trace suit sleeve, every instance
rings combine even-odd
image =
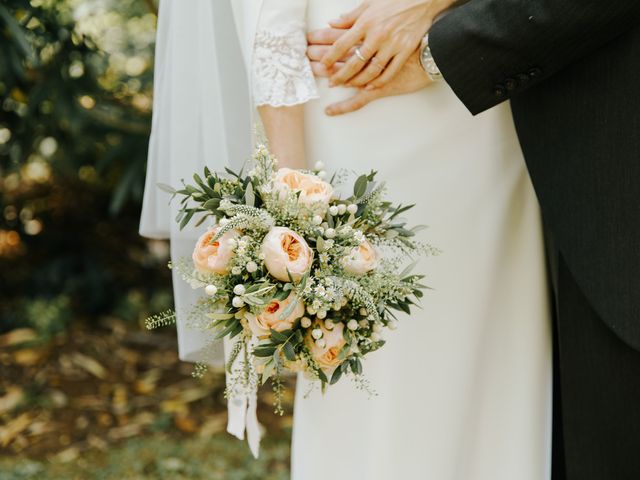
[[[473,0],[451,11],[433,25],[430,34],[430,45],[433,56],[446,81],[473,115],[478,114],[518,94],[550,77],[572,63],[633,28],[640,28],[640,0],[495,0]]]

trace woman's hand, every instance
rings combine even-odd
[[[410,56],[408,61],[403,65],[399,73],[390,82],[379,88],[358,89],[354,95],[346,100],[328,106],[325,110],[326,114],[332,116],[340,115],[358,110],[371,102],[384,97],[411,93],[422,89],[433,83],[420,64],[417,50]],[[334,73],[320,62],[325,55],[336,41],[346,34],[346,29],[327,28],[309,32],[308,37],[309,46],[307,52],[314,74],[319,77],[329,77]],[[337,61],[333,68],[339,68],[344,64]]]
[[[350,30],[337,40],[324,56],[321,61],[328,72],[332,72],[329,83],[334,86],[343,84],[360,87],[368,85],[378,88],[388,83],[400,70],[417,48],[436,17],[453,4],[455,0],[367,0],[354,10],[331,22],[331,27]],[[340,67],[334,68],[336,62],[345,62]]]

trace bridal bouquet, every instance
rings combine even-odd
[[[232,380],[229,395],[236,389],[253,389],[271,378],[276,392],[276,410],[281,412],[282,383],[279,378],[284,371],[302,371],[318,381],[323,389],[347,374],[361,380],[363,356],[384,346],[383,331],[397,327],[395,311],[409,314],[417,299],[423,297],[422,275],[410,274],[411,266],[402,269],[406,259],[432,250],[413,239],[420,226],[410,227],[399,216],[413,206],[394,205],[385,198],[385,186],[375,182],[375,172],[358,177],[348,198],[339,198],[333,190],[341,175],[336,175],[327,183],[324,171],[299,171],[286,168],[277,169],[277,160],[262,146],[256,150],[249,173],[227,171],[226,176],[204,169],[204,176],[194,175],[194,183],[179,190],[163,187],[183,199],[177,220],[182,228],[199,215],[199,225],[212,217],[216,222],[199,237],[190,261],[174,264],[193,288],[202,288],[206,296],[193,308],[196,315],[206,320],[204,327],[214,330],[218,338],[234,339],[227,365]],[[164,323],[166,315],[150,318],[149,327]]]

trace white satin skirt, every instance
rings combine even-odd
[[[306,138],[309,162],[324,161],[329,171],[342,167],[363,173],[376,168],[389,187],[391,198],[397,202],[418,204],[408,215],[412,223],[429,224],[421,237],[444,252],[439,256],[423,260],[415,270],[427,273],[426,283],[434,289],[424,296],[423,309],[401,319],[398,330],[386,334],[387,345],[364,361],[364,372],[378,396],[370,398],[345,379],[322,395],[317,389],[305,398],[309,384],[300,377],[294,411],[292,474],[293,480],[394,480],[544,480],[550,478],[552,370],[551,330],[540,214],[515,132],[508,103],[473,118],[444,82],[412,95],[384,99],[353,114],[331,119],[322,113],[326,105],[349,94],[346,90],[330,89],[322,81],[320,98],[306,107]],[[351,8],[353,2],[342,0],[309,0],[309,28],[317,28]]]

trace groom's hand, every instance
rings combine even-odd
[[[354,10],[331,22],[330,27],[349,30],[345,35],[341,36],[325,54],[321,60],[328,72],[331,72],[330,81],[332,85],[348,84],[352,86],[363,86],[368,84],[377,87],[381,87],[389,82],[396,75],[418,47],[423,37],[437,16],[455,3],[455,0],[366,0]],[[342,61],[344,65],[335,65]]]
[[[390,82],[379,88],[359,88],[353,97],[329,106],[324,110],[330,116],[340,115],[358,110],[375,100],[385,97],[411,93],[426,87],[432,82],[420,64],[417,51],[415,51],[399,72]],[[308,36],[309,45],[307,54],[311,62],[311,66],[315,75],[321,77],[331,77],[333,70],[326,67],[321,61],[336,40],[345,34],[346,29],[327,28],[310,32]],[[331,68],[338,68],[345,63],[339,61]]]

